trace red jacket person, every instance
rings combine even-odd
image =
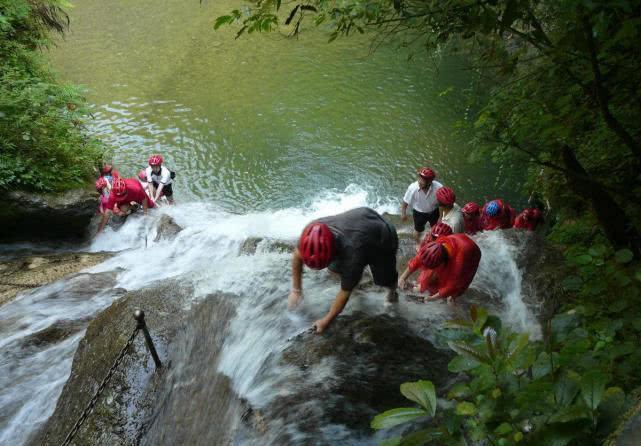
[[[473,279],[480,263],[481,253],[480,249],[472,239],[464,234],[453,234],[446,236],[439,237],[436,241],[425,244],[414,258],[408,263],[408,267],[399,280],[399,285],[403,285],[408,276],[420,269],[420,274],[417,281],[420,292],[428,292],[429,296],[425,298],[425,301],[441,298],[446,299],[450,302],[467,290]]]

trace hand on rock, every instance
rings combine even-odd
[[[316,333],[319,334],[321,333],[326,329],[329,324],[329,322],[327,322],[323,319],[318,319],[320,320],[315,321],[313,325],[314,328],[316,329]]]

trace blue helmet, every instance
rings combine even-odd
[[[500,210],[499,203],[496,201],[491,201],[487,206],[485,211],[487,216],[492,217],[494,217],[498,215]]]

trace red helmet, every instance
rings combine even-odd
[[[101,168],[100,171],[101,175],[105,175],[111,173],[112,169],[112,165],[108,164],[104,164]]]
[[[454,204],[456,197],[454,192],[451,188],[447,187],[440,187],[436,192],[436,198],[440,205],[445,206],[451,206]]]
[[[433,181],[435,177],[435,173],[432,169],[427,167],[424,167],[419,169],[419,175],[425,179],[429,181]]]
[[[142,181],[147,181],[147,175],[146,170],[142,169],[138,174],[138,178]]]
[[[127,192],[127,186],[124,180],[120,178],[119,178],[114,181],[112,188],[112,192],[117,196],[124,196]]]
[[[479,215],[480,213],[480,207],[477,203],[473,202],[468,202],[461,210],[462,214],[473,215]]]
[[[163,159],[162,155],[158,154],[151,155],[148,162],[150,166],[158,166],[162,164],[164,160]]]
[[[96,189],[98,192],[102,192],[103,189],[108,186],[108,183],[106,179],[102,177],[101,177],[99,178],[98,178],[95,184]]]
[[[441,243],[435,242],[434,241],[426,244],[422,247],[418,254],[420,257],[422,264],[427,268],[433,269],[441,264],[445,260],[444,249],[445,249]]]
[[[431,229],[431,234],[434,239],[435,239],[441,236],[445,236],[450,235],[452,234],[452,230],[450,226],[444,223],[440,222],[434,225]]]
[[[335,243],[333,235],[329,228],[326,224],[316,222],[312,222],[304,229],[299,240],[298,248],[305,265],[313,269],[322,269],[328,266],[334,254]]]

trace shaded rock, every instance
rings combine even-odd
[[[184,322],[184,306],[192,294],[191,289],[172,281],[167,281],[147,289],[129,293],[98,315],[89,326],[75,354],[71,374],[62,392],[53,415],[31,444],[53,445],[61,443],[93,396],[134,329],[133,311],[137,308],[144,309],[148,326],[161,359],[166,360],[167,345]],[[161,378],[162,372],[156,373],[154,365],[144,343],[144,337],[139,333],[96,405],[95,410],[78,432],[74,440],[75,444],[110,445],[136,444],[145,416],[149,410],[153,390]]]
[[[399,391],[400,383],[422,379],[431,379],[437,388],[443,388],[447,378],[447,365],[452,356],[450,352],[437,349],[428,341],[414,334],[404,319],[385,315],[367,316],[362,313],[339,317],[322,337],[308,332],[294,339],[292,344],[283,352],[281,366],[296,368],[299,374],[288,374],[287,381],[280,384],[281,394],[260,410],[260,415],[270,427],[269,432],[277,438],[270,438],[270,444],[324,444],[320,430],[329,425],[341,425],[352,431],[350,437],[371,435],[369,424],[372,417],[382,411],[408,404]],[[274,426],[289,426],[279,430]]]
[[[565,293],[560,284],[565,265],[563,254],[556,248],[549,243],[541,233],[510,229],[502,233],[515,244],[524,243],[525,249],[519,252],[516,261],[517,265],[523,272],[522,281],[524,302],[541,323],[552,318],[560,306]]]
[[[128,293],[99,315],[90,325],[76,352],[71,373],[59,399],[54,413],[31,444],[53,445],[61,443],[90,400],[134,329],[133,311],[137,308],[144,309],[150,333],[163,363],[163,368],[157,370],[144,342],[144,336],[140,332],[96,404],[95,409],[74,438],[74,444],[109,445],[156,444],[229,444],[242,414],[242,406],[232,389],[229,379],[217,373],[216,363],[229,319],[234,315],[233,305],[222,296],[214,296],[195,306],[189,311],[185,310],[192,298],[192,289],[173,281],[164,281],[145,290]],[[65,330],[62,326],[48,334],[54,336]]]
[[[35,346],[40,347],[47,345],[56,343],[74,334],[83,329],[87,321],[85,320],[76,320],[74,321],[60,321],[41,331],[34,333],[23,340],[23,347],[27,348]]]
[[[157,225],[157,233],[154,242],[157,242],[161,240],[172,240],[183,228],[177,224],[175,222],[172,217],[166,215],[162,215]]]
[[[69,275],[102,262],[113,254],[107,253],[71,253],[50,254],[38,256],[27,256],[5,261],[0,261],[0,305],[12,300],[19,292],[44,285],[58,280]]]
[[[64,193],[54,194],[34,193],[15,191],[5,194],[0,201],[0,226],[4,228],[0,236],[0,240],[5,241],[63,239],[81,239],[85,237],[87,228],[97,209],[98,203],[98,196],[94,189],[88,188],[70,190]]]

